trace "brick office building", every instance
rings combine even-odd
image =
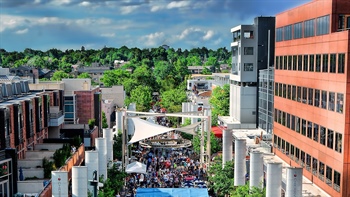
[[[300,166],[304,168],[303,175],[309,179],[332,196],[350,196],[350,159],[349,155],[350,147],[348,146],[350,130],[349,123],[349,113],[350,99],[346,98],[350,91],[348,81],[350,76],[349,63],[350,31],[350,0],[314,0],[308,3],[276,15],[275,71],[274,126],[274,152],[285,161],[293,166]]]

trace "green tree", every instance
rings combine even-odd
[[[130,97],[126,99],[125,103],[128,105],[133,102],[136,103],[136,110],[139,111],[145,111],[143,112],[149,111],[150,107],[151,109],[152,95],[152,89],[148,86],[139,85],[131,91]]]
[[[104,111],[102,111],[102,128],[108,128],[108,125],[106,115]]]
[[[264,197],[266,196],[266,192],[265,188],[263,189],[256,187],[254,187],[250,189],[249,182],[244,185],[245,186],[240,186],[236,187],[236,189],[231,192],[230,196],[237,197]]]
[[[114,85],[123,85],[123,83],[126,79],[130,78],[130,74],[128,71],[121,69],[117,69],[115,70],[109,70],[105,71],[101,80],[104,84],[106,87],[110,87]]]
[[[124,184],[124,179],[126,178],[127,174],[124,172],[118,170],[115,164],[114,164],[112,168],[108,169],[107,175],[108,173],[108,177],[105,182],[104,180],[103,187],[99,189],[98,197],[109,197],[116,196],[116,194],[120,193],[121,190]]]
[[[55,72],[54,72],[52,77],[51,80],[52,81],[60,81],[64,78],[70,78],[70,75],[66,73],[63,71],[57,71]]]
[[[217,195],[217,196],[222,197],[231,193],[235,190],[234,183],[234,165],[233,161],[229,161],[224,165],[224,169],[222,166],[222,158],[220,157],[219,159],[215,160],[213,164],[210,167],[208,173],[209,188],[214,191]]]
[[[210,137],[211,153],[216,153],[221,150],[221,146],[220,146],[219,142],[213,133],[214,132],[211,132]],[[200,138],[201,136],[199,131],[198,134],[199,135],[194,136],[192,141],[193,149],[198,155],[200,152],[200,146],[201,146],[200,142]],[[204,144],[208,143],[207,142],[207,135],[205,131],[204,136]],[[206,151],[206,147],[205,145],[205,149]]]
[[[219,116],[225,116],[229,115],[229,111],[230,91],[230,86],[227,84],[226,84],[222,87],[215,87],[217,88],[213,89],[211,99],[210,97],[209,102],[212,106],[212,124],[213,126],[217,125],[218,117]]]
[[[182,102],[186,102],[187,101],[187,97],[186,93],[183,89],[179,88],[175,88],[177,89],[172,89],[165,91],[160,95],[161,99],[160,104],[162,107],[166,108],[168,112],[181,112],[182,108]]]
[[[77,78],[82,79],[91,79],[91,76],[86,72],[84,72],[80,74],[77,76]]]

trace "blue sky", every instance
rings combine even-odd
[[[26,48],[30,48],[44,51],[53,48],[64,50],[69,49],[80,49],[82,45],[87,49],[99,49],[105,46],[110,47],[120,47],[124,45],[130,47],[147,48],[156,47],[166,44],[174,48],[190,49],[196,47],[205,47],[215,49],[222,47],[229,48],[232,37],[230,30],[234,26],[253,23],[253,18],[257,16],[273,16],[279,13],[309,1],[310,0],[0,0],[0,47],[8,51],[22,51]]]

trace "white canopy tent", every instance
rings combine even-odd
[[[146,172],[146,165],[136,161],[135,162],[128,164],[125,171],[127,172],[125,173],[138,173],[145,174]]]
[[[193,130],[202,122],[197,122],[197,123],[180,128],[170,128],[166,127],[156,124],[150,122],[139,118],[131,118],[135,126],[135,131],[133,136],[129,142],[128,144],[131,144],[139,141],[145,139],[174,130],[175,130],[183,132],[190,134],[195,135],[197,134]]]

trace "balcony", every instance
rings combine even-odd
[[[64,115],[62,110],[61,109],[60,111],[58,106],[52,106],[50,107],[49,122],[49,126],[59,126],[64,123]]]

